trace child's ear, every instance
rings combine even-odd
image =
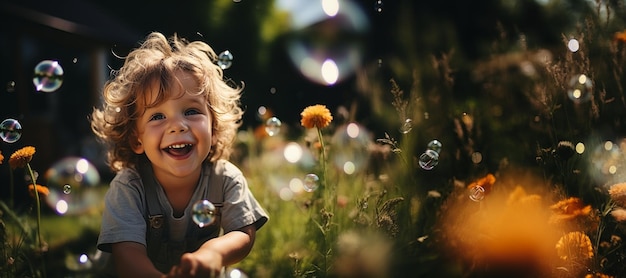
[[[132,150],[137,154],[141,154],[145,151],[143,146],[141,142],[138,138],[134,137],[129,140],[131,141],[130,143]]]

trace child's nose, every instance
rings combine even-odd
[[[176,120],[173,120],[171,126],[170,124],[169,132],[171,133],[180,132],[184,132],[188,130],[189,128],[187,124],[184,120],[180,119],[175,119]]]

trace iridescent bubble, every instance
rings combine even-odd
[[[207,200],[199,200],[193,204],[192,209],[192,218],[195,223],[201,228],[212,224],[215,220],[216,209],[213,203]]]
[[[22,129],[21,124],[17,120],[8,118],[10,119],[8,119],[3,120],[0,124],[0,138],[5,142],[9,143],[13,143],[17,141],[21,138],[22,133]]]
[[[413,128],[413,124],[412,119],[408,118],[409,119],[405,119],[405,120],[402,124],[400,128],[400,132],[404,134],[405,134],[409,133],[412,129]]]
[[[101,193],[97,187],[100,183],[100,176],[98,171],[94,165],[84,158],[78,157],[66,157],[54,163],[45,173],[44,177],[49,190],[49,195],[45,198],[47,205],[61,215],[76,215],[87,212],[99,204],[101,199]]]
[[[269,136],[273,136],[279,133],[282,125],[282,122],[276,117],[272,117],[268,119],[265,124],[265,130]]]
[[[484,199],[485,195],[485,189],[481,186],[475,186],[469,189],[469,197],[472,201],[479,202]]]
[[[315,174],[314,174],[311,173],[306,175],[303,182],[303,186],[304,190],[308,192],[312,192],[316,190],[319,186],[319,177]]]
[[[351,165],[348,167],[353,167],[352,171],[359,171],[365,168],[370,156],[369,147],[372,143],[371,137],[369,132],[365,127],[355,123],[350,123],[337,128],[330,142],[333,147],[333,151],[328,154],[334,164],[339,169],[345,169],[346,165]]]
[[[428,150],[432,150],[438,153],[440,153],[440,152],[442,148],[442,143],[436,139],[434,139],[428,143],[427,148]]]
[[[366,35],[369,29],[369,20],[361,7],[352,1],[321,1],[299,0],[289,0],[287,1],[277,1],[277,7],[290,18],[289,32],[285,36],[287,53],[294,67],[298,69],[303,76],[314,82],[328,86],[335,84],[344,80],[354,74],[355,70],[361,67],[365,51]]]
[[[432,150],[428,149],[424,153],[420,155],[419,160],[419,164],[422,169],[426,170],[430,170],[432,169],[438,164],[439,160],[439,154],[436,152]]]
[[[229,50],[224,50],[226,51],[221,52],[218,56],[217,64],[223,69],[227,69],[231,67],[234,58],[232,54]]]
[[[63,76],[64,72],[61,66],[58,61],[48,60],[44,60],[37,64],[34,70],[33,82],[37,91],[44,92],[53,92],[60,88],[63,82]]]
[[[569,82],[568,95],[569,99],[577,103],[585,102],[590,100],[592,96],[593,85],[590,78],[584,74],[580,74],[572,77]]]
[[[245,273],[238,269],[234,268],[226,271],[226,275],[225,278],[248,278],[248,277]]]

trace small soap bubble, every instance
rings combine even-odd
[[[65,184],[63,188],[63,193],[66,194],[70,194],[71,192],[71,185],[67,184]]]
[[[8,119],[3,120],[0,124],[0,138],[5,142],[9,143],[13,143],[17,141],[21,138],[22,133],[22,129],[21,124],[17,120],[8,118],[10,119]]]
[[[436,139],[434,139],[428,143],[427,148],[428,150],[432,150],[438,153],[440,153],[440,152],[442,148],[442,143]]]
[[[245,273],[238,269],[234,268],[227,271],[226,276],[225,278],[248,278],[248,277]]]
[[[212,224],[215,220],[216,207],[210,201],[206,200],[199,200],[193,204],[192,209],[192,218],[195,223],[201,228]]]
[[[265,130],[269,136],[273,136],[279,133],[282,125],[282,122],[276,117],[272,117],[268,119],[265,124]]]
[[[593,86],[592,82],[590,78],[584,74],[580,74],[574,76],[570,79],[568,92],[568,96],[573,102],[578,103],[585,102],[590,100],[592,96],[592,92]]]
[[[316,190],[319,186],[318,181],[319,183],[319,177],[315,174],[314,174],[310,173],[312,174],[307,174],[304,179],[303,186],[304,190],[308,192],[312,192]]]
[[[485,196],[485,189],[481,186],[475,186],[469,189],[469,197],[472,201],[479,202],[483,200]]]
[[[410,132],[412,130],[413,126],[412,119],[406,119],[403,123],[400,128],[400,132],[404,134],[406,134]]]
[[[428,149],[424,153],[420,155],[419,160],[419,164],[422,169],[426,170],[430,170],[432,169],[438,164],[439,160],[439,155],[436,151]]]
[[[15,92],[15,88],[16,84],[15,81],[9,81],[6,88],[7,92],[11,93]]]
[[[33,84],[34,84],[37,91],[44,92],[53,92],[60,88],[63,82],[63,76],[64,72],[61,66],[58,61],[48,60],[44,60],[37,64],[34,70]]]
[[[233,60],[233,56],[231,52],[228,50],[226,50],[219,54],[217,62],[218,66],[219,66],[223,69],[227,69],[231,67],[232,65]]]
[[[379,0],[375,1],[375,3],[374,8],[376,12],[382,12],[383,8],[383,2],[382,0]]]

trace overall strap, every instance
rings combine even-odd
[[[162,241],[164,230],[165,219],[158,200],[157,189],[157,185],[150,165],[145,161],[140,161],[137,165],[137,169],[140,175],[144,187],[147,211],[148,211],[147,219],[147,235],[146,242],[148,250],[148,254],[154,254],[152,249],[157,248],[158,244],[154,244]]]

